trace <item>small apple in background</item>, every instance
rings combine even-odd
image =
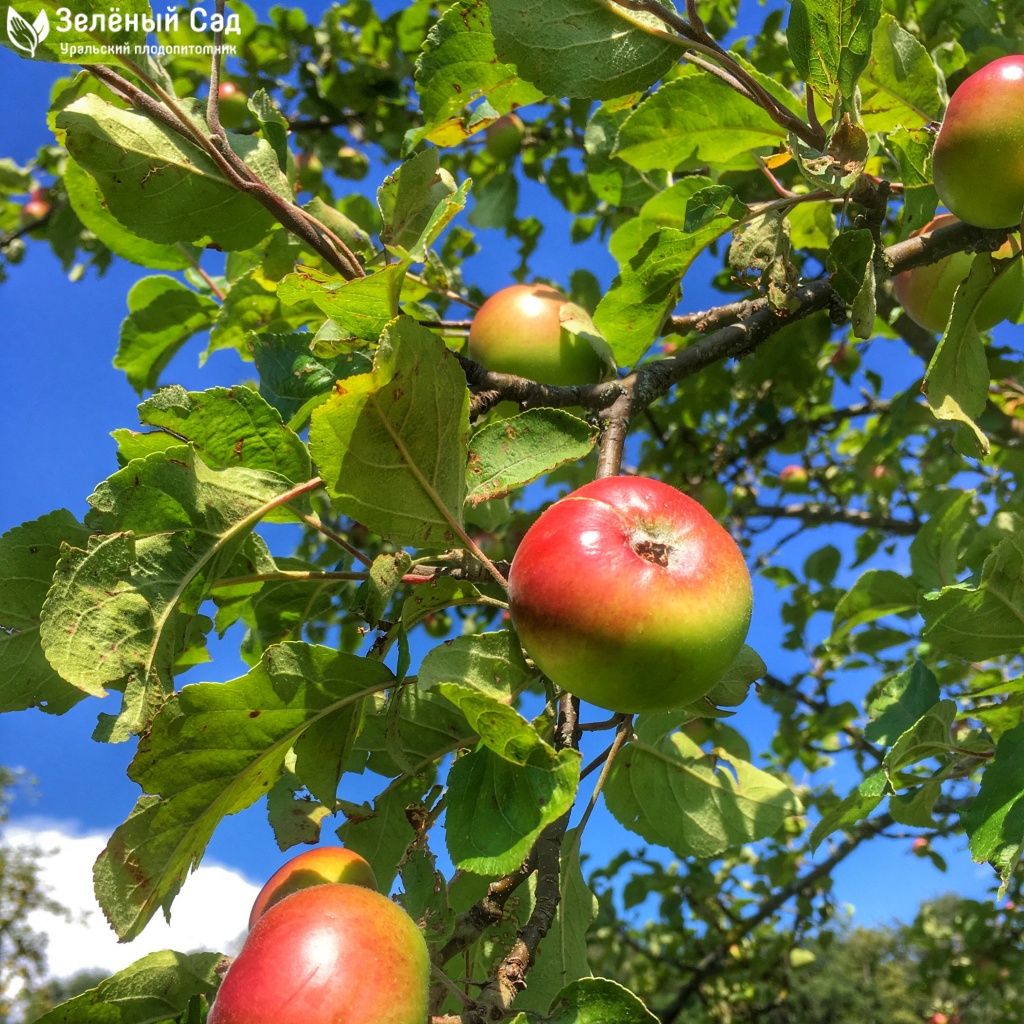
[[[714,518],[720,518],[726,511],[728,507],[728,493],[725,486],[715,478],[705,477],[689,488],[690,496],[704,507]]]
[[[353,851],[341,847],[323,846],[304,851],[290,860],[271,876],[258,895],[250,912],[249,929],[253,927],[258,918],[272,906],[289,895],[307,887],[330,883],[347,883],[377,890],[377,882],[372,868],[365,859]]]
[[[946,1014],[940,1011],[933,1014],[928,1020],[928,1024],[948,1024],[948,1019]]]
[[[915,323],[933,332],[943,332],[948,322],[956,289],[969,273],[974,257],[972,253],[958,252],[930,265],[914,268],[896,275],[893,279],[894,293],[907,314]],[[1000,277],[981,302],[975,315],[975,323],[979,330],[987,330],[1004,319],[1016,319],[1024,306],[1024,295],[1021,290],[1022,275],[1011,270]],[[936,217],[922,228],[912,233],[911,237],[958,223],[958,218],[947,212]],[[1012,237],[992,255],[997,259],[1006,259],[1020,252],[1019,242]]]
[[[991,62],[962,82],[949,101],[933,150],[933,171],[934,183],[942,204],[963,221],[985,229],[1020,226],[1024,204],[1024,55],[1004,56]]]
[[[911,845],[911,849],[914,854],[918,856],[924,856],[927,852],[929,848],[929,841],[926,837],[920,836],[914,839]]]
[[[868,470],[867,477],[868,482],[872,489],[884,496],[890,496],[895,490],[897,482],[896,475],[889,467],[882,465],[875,465]]]
[[[852,376],[859,368],[861,364],[861,356],[856,347],[848,343],[843,343],[837,349],[830,359],[830,364],[833,369],[844,382],[848,382]]]
[[[563,327],[560,318],[564,306],[570,303],[565,293],[546,285],[527,285],[519,284],[502,289],[488,298],[474,316],[468,339],[468,356],[489,370],[516,375],[550,385],[581,385],[597,383],[609,375],[610,367],[586,337],[573,334]]]
[[[333,167],[339,176],[349,180],[362,180],[368,174],[370,167],[369,158],[359,150],[347,145],[339,148]]]
[[[303,191],[313,193],[318,192],[323,180],[323,165],[320,159],[316,154],[304,151],[297,154],[294,159],[296,172],[296,192]]]
[[[525,134],[525,126],[521,118],[513,112],[499,118],[485,129],[485,148],[490,154],[503,163],[511,161],[520,151]]]
[[[228,79],[220,82],[218,90],[218,107],[219,115],[222,126],[228,129],[238,128],[245,124],[249,117],[247,97],[244,91],[236,84]]]
[[[804,466],[796,464],[784,466],[778,475],[781,488],[786,491],[797,492],[806,490],[809,483],[809,474]]]
[[[424,616],[422,621],[425,631],[429,637],[438,639],[447,637],[451,631],[453,624],[452,616],[446,610],[434,611]]]
[[[268,909],[254,924],[242,948],[224,976],[206,1024],[424,1024],[428,1016],[429,954],[423,938],[413,919],[387,897],[359,885],[328,883],[296,891]]]
[[[592,481],[546,509],[526,533],[512,561],[508,583],[512,622],[522,643],[538,667],[559,687],[602,708],[625,713],[673,709],[698,700],[719,681],[743,645],[751,617],[752,587],[744,558],[732,537],[702,506],[671,486],[653,479],[619,476]]]

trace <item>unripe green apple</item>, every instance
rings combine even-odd
[[[742,553],[726,530],[698,503],[664,482],[638,477],[608,477],[591,482],[546,509],[526,533],[512,561],[508,582],[512,622],[524,647],[539,668],[558,686],[600,707],[627,713],[673,709],[695,701],[713,689],[742,647],[751,616],[753,590]]]
[[[861,356],[856,347],[843,342],[837,349],[830,359],[830,365],[843,380],[848,382],[854,373],[859,369],[861,362]]]
[[[714,478],[706,477],[690,488],[690,495],[708,511],[715,518],[721,517],[725,512],[728,506],[728,493],[724,485]]]
[[[316,154],[304,151],[297,154],[294,159],[296,171],[296,192],[303,191],[314,193],[320,188],[323,178],[323,165],[320,159]]]
[[[779,482],[783,490],[796,492],[806,490],[809,482],[809,475],[805,467],[797,464],[785,466],[779,473]]]
[[[372,868],[365,859],[353,851],[338,846],[323,846],[304,851],[290,860],[271,876],[258,895],[251,910],[249,921],[250,929],[265,911],[290,894],[311,886],[339,882],[363,886],[377,891],[377,882]]]
[[[206,1024],[423,1024],[427,1021],[430,966],[427,946],[413,919],[388,898],[363,886],[329,883],[297,891],[271,907],[256,921],[241,950],[225,974]]]
[[[488,152],[497,159],[503,162],[507,162],[513,159],[519,152],[525,135],[525,125],[518,115],[511,113],[499,118],[485,129],[485,147]]]
[[[219,83],[218,92],[218,111],[222,126],[228,129],[240,128],[249,119],[249,113],[246,93],[230,80],[225,80]]]
[[[515,375],[552,385],[581,385],[597,383],[608,374],[609,367],[586,337],[571,333],[563,327],[560,317],[569,300],[563,293],[549,286],[516,284],[500,290],[487,299],[475,315],[469,332],[468,356],[490,370]]]
[[[934,264],[914,268],[895,275],[893,284],[895,295],[909,317],[927,330],[942,333],[948,322],[956,289],[969,273],[975,255],[958,251]],[[977,309],[975,321],[978,330],[986,330],[1005,319],[1016,319],[1024,305],[1024,297],[1020,290],[1021,276],[1012,272],[1002,275],[987,293]],[[910,237],[959,223],[959,219],[951,213],[939,215]],[[997,259],[1007,259],[1020,251],[1019,242],[1013,237],[992,255]]]
[[[986,229],[1020,225],[1024,205],[1024,55],[1010,55],[991,62],[963,81],[950,99],[933,151],[933,173],[935,186],[943,205],[963,221]]]

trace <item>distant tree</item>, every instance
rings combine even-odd
[[[3,832],[14,790],[19,781],[19,773],[0,765],[0,1022],[18,1019],[35,1019],[27,1015],[27,1008],[41,984],[46,970],[46,937],[29,925],[28,918],[33,911],[41,910],[58,916],[67,917],[68,911],[48,895],[39,878],[40,859],[45,852],[34,846],[15,846],[7,842]]]

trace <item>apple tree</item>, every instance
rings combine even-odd
[[[140,0],[66,8],[45,0],[3,7],[5,58],[68,63],[48,115],[55,140],[28,166],[0,160],[0,250],[11,289],[27,247],[48,244],[76,276],[121,259],[143,267],[110,355],[140,397],[139,420],[116,432],[117,459],[80,510],[46,512],[0,537],[0,712],[55,715],[109,696],[92,738],[135,745],[128,773],[140,793],[95,866],[96,899],[117,936],[129,941],[172,905],[224,817],[259,806],[281,851],[341,839],[421,928],[433,963],[428,1011],[435,1022],[725,1020],[785,1001],[786,980],[835,918],[832,872],[865,845],[962,833],[1001,891],[1014,884],[1024,840],[1024,567],[1021,211],[1024,199],[1024,5],[922,0],[794,0],[787,8],[727,0],[412,0],[404,5],[348,0],[313,20],[301,10],[275,6],[263,21],[245,4],[152,11]],[[664,483],[705,505],[754,578],[753,623],[719,622],[737,645],[697,691],[642,713],[629,695],[643,681],[618,666],[593,706],[538,668],[588,653],[586,631],[548,629],[557,659],[521,643],[506,586],[520,544],[546,506],[587,484],[613,476]],[[213,952],[154,954],[42,1019],[81,1019],[138,995],[122,1021],[202,1020],[226,968]],[[584,572],[562,557],[556,537],[529,578],[556,582],[567,614],[612,616],[647,657],[635,624],[690,650],[702,642],[598,543]],[[516,282],[559,291],[556,343],[598,369],[586,379],[547,379],[549,355],[504,373],[467,344],[476,309]],[[940,326],[921,326],[895,295],[893,277],[957,259]],[[188,392],[165,373],[180,349],[238,352],[237,377]],[[236,638],[247,672],[227,679],[206,647],[213,634]],[[536,345],[527,318],[514,311],[494,328],[507,349]],[[594,860],[594,814],[619,823],[616,853]],[[1007,294],[996,326],[975,316],[995,288]],[[941,204],[972,218],[924,231]],[[536,282],[535,263],[554,251],[558,278]],[[643,561],[672,561],[660,540],[646,538]],[[931,157],[938,136],[947,166],[936,190]],[[497,247],[513,269],[494,272]],[[715,554],[697,568],[714,579]]]

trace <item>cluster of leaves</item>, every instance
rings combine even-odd
[[[141,395],[140,431],[118,431],[118,469],[95,488],[84,520],[58,510],[0,538],[0,711],[63,712],[85,699],[123,693],[120,713],[99,716],[95,739],[138,743],[129,773],[143,793],[96,865],[96,895],[114,930],[128,940],[171,903],[223,818],[263,800],[280,848],[313,841],[337,814],[340,839],[370,860],[383,887],[395,884],[464,1002],[439,988],[433,1009],[471,1022],[518,1010],[588,1021],[650,1019],[639,999],[592,972],[620,977],[669,1021],[714,989],[723,1006],[760,999],[734,961],[781,971],[833,915],[829,871],[866,840],[902,829],[969,833],[972,853],[1011,883],[1023,843],[1019,655],[1022,645],[1019,355],[980,336],[972,320],[982,276],[959,294],[950,326],[938,343],[902,315],[887,284],[892,272],[973,247],[984,264],[1006,234],[961,226],[908,242],[934,211],[929,131],[956,80],[1022,43],[1015,5],[798,0],[783,37],[779,10],[728,50],[719,43],[738,17],[729,0],[687,4],[684,14],[645,0],[416,1],[384,19],[367,0],[351,0],[315,24],[281,7],[263,25],[242,4],[234,79],[250,97],[243,131],[224,133],[197,57],[134,58],[119,50],[55,87],[50,119],[57,140],[30,169],[0,164],[6,197],[45,180],[56,208],[44,231],[68,267],[122,258],[161,272],[132,287],[115,361]],[[557,490],[618,470],[624,467],[692,489],[713,480],[726,486],[730,527],[778,598],[779,650],[745,653],[708,700],[672,713],[594,722],[526,661],[505,614],[503,575],[520,534]],[[626,374],[613,383],[561,389],[489,373],[460,356],[468,322],[449,316],[481,298],[462,280],[489,228],[506,232],[525,276],[538,246],[605,243],[619,271],[606,289],[583,260],[565,279]],[[94,1007],[175,979],[163,1019],[194,1011],[215,990],[217,956],[165,954],[79,998]],[[626,830],[680,859],[675,871],[629,850],[586,883],[579,856],[589,809],[569,831],[570,811],[601,800]],[[197,392],[159,385],[168,361],[193,338],[208,333],[207,351],[236,349],[258,382]],[[208,659],[207,636],[236,627],[248,672],[235,680],[179,684]],[[623,937],[618,885],[594,897],[603,880],[626,881],[629,903],[663,902],[658,934]],[[479,144],[486,126],[516,107],[528,120],[522,153],[498,159]],[[708,271],[729,301],[701,314],[677,314],[685,274]],[[768,752],[754,751],[736,708],[754,691],[778,721]],[[568,215],[567,242],[536,212],[521,216],[520,190],[539,187]],[[796,458],[810,476],[802,501],[780,494],[779,467]],[[16,199],[0,210],[1,250],[14,263]],[[345,785],[354,773],[380,781],[374,800],[353,803]],[[209,41],[182,24],[159,38],[167,47]],[[423,641],[447,615],[459,634],[434,647]],[[371,198],[355,185],[376,166],[387,173]],[[525,405],[510,419],[486,414],[503,397]],[[616,972],[639,941],[646,965]],[[785,907],[796,907],[796,927],[777,929]],[[51,36],[35,56],[61,58]],[[314,156],[324,172],[302,179]]]

